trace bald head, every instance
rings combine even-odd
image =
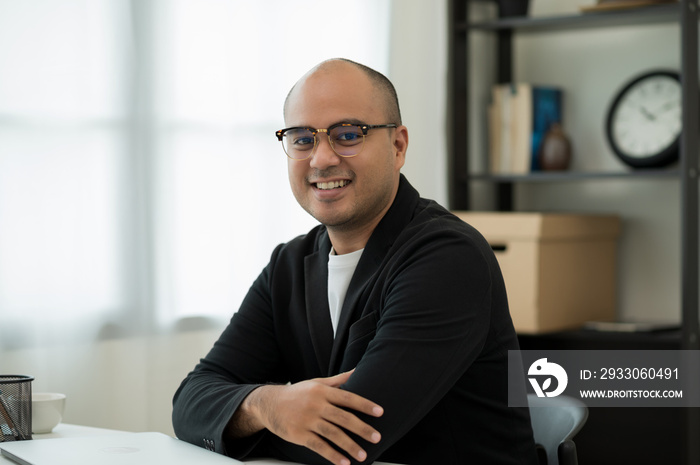
[[[302,77],[291,89],[286,98],[284,105],[284,114],[285,122],[287,119],[287,109],[290,98],[294,93],[297,88],[313,76],[343,72],[343,69],[353,68],[362,72],[370,81],[376,94],[378,104],[383,107],[383,111],[387,119],[381,124],[392,123],[399,125],[402,124],[397,94],[392,82],[382,74],[373,69],[359,63],[343,58],[337,58],[324,61],[313,68]]]

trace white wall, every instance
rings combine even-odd
[[[403,122],[409,129],[409,146],[405,165],[402,171],[423,197],[433,199],[447,206],[445,122],[445,108],[447,73],[447,9],[445,0],[395,0],[393,4],[390,75],[399,96]]]
[[[173,435],[171,423],[171,403],[174,392],[186,375],[209,350],[220,333],[219,329],[204,331],[196,331],[158,336],[108,340],[87,344],[74,344],[9,351],[4,352],[0,361],[0,370],[4,373],[28,374],[35,377],[32,387],[34,392],[61,392],[67,395],[64,422],[99,427],[130,431],[158,431]]]

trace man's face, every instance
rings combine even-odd
[[[317,133],[318,145],[313,155],[307,160],[288,160],[288,174],[293,193],[301,206],[311,215],[331,230],[349,232],[373,229],[386,212],[393,201],[399,181],[399,171],[404,162],[407,143],[406,127],[368,130],[361,153],[351,158],[341,157],[334,152],[325,133]],[[289,98],[286,109],[286,123],[289,128],[299,126],[323,129],[340,122],[375,125],[393,123],[388,121],[382,100],[366,75],[352,65],[338,64],[332,68],[318,71],[297,84]]]

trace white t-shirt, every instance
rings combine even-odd
[[[333,249],[331,249],[328,262],[328,297],[330,312],[334,335],[335,336],[343,304],[350,282],[364,249],[342,255],[336,255]]]

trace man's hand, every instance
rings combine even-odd
[[[383,409],[376,404],[356,394],[338,388],[349,379],[352,371],[327,378],[320,378],[304,381],[291,385],[268,385],[256,389],[249,394],[232,420],[230,431],[237,436],[245,436],[265,428],[286,441],[309,448],[336,465],[349,465],[350,461],[328,443],[332,443],[359,461],[365,461],[367,454],[345,431],[351,432],[372,443],[378,443],[381,438],[379,432],[359,419],[353,412],[359,412],[376,417],[383,415]]]

